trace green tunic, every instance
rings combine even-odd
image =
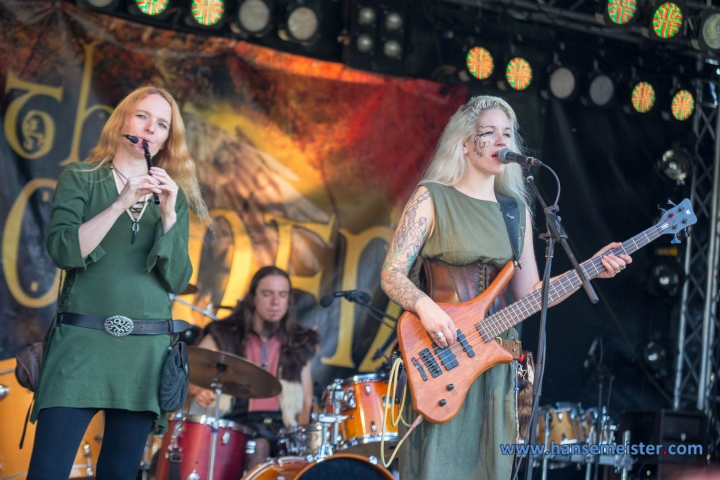
[[[145,209],[135,241],[131,245],[132,221],[125,212],[119,217],[95,250],[83,258],[80,252],[78,232],[80,226],[110,206],[119,196],[111,170],[107,168],[91,170],[95,167],[84,163],[74,163],[67,166],[59,178],[54,196],[47,245],[48,252],[56,266],[66,271],[57,311],[102,316],[122,315],[132,319],[167,319],[172,317],[168,292],[178,293],[184,289],[193,273],[188,253],[189,218],[186,198],[180,190],[176,203],[177,223],[164,235],[159,209],[151,202]],[[166,428],[166,416],[161,413],[158,394],[160,372],[171,343],[170,335],[131,335],[117,339],[103,331],[69,325],[57,325],[49,342],[32,417],[34,422],[40,409],[52,407],[109,408],[154,412],[158,419],[155,429],[158,434]]]
[[[515,443],[517,430],[515,392],[517,364],[495,366],[483,374],[473,383],[459,412],[452,420],[443,424],[434,424],[424,421],[413,431],[399,451],[400,479],[472,479],[503,480],[511,477],[513,457],[501,455],[500,443]],[[425,183],[433,200],[435,219],[434,231],[427,240],[421,253],[421,257],[441,260],[452,265],[466,265],[479,260],[502,267],[513,258],[506,227],[498,203],[473,199],[453,188],[434,183]],[[519,207],[519,226],[524,228],[526,215],[524,204],[517,199]],[[504,338],[517,338],[517,331],[511,329],[500,336]],[[523,228],[520,232],[519,247],[522,248]],[[400,436],[405,435],[406,428],[401,426]],[[412,410],[412,404],[408,400],[405,407]]]

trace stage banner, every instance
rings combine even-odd
[[[2,230],[2,273],[0,277],[0,359],[11,358],[23,345],[41,338],[54,314],[60,275],[44,249],[53,192],[60,171],[70,163],[84,160],[115,105],[135,87],[154,84],[171,90],[182,109],[188,140],[214,224],[214,233],[195,219],[191,226],[190,255],[195,269],[190,283],[198,289],[173,303],[173,316],[203,326],[212,320],[198,309],[224,318],[246,291],[251,277],[260,266],[275,265],[291,273],[296,311],[302,323],[319,331],[322,345],[313,365],[317,392],[334,378],[375,370],[380,363],[371,357],[391,332],[392,320],[383,326],[359,306],[338,298],[326,309],[318,301],[335,290],[362,290],[371,294],[373,306],[396,318],[401,310],[379,290],[379,272],[402,207],[421,176],[447,120],[464,101],[468,90],[421,80],[372,75],[337,64],[286,54],[238,41],[159,29],[81,9],[68,2],[0,0],[0,65],[2,129],[0,133],[0,226]]]

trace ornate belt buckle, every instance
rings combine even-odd
[[[119,315],[107,317],[104,323],[104,330],[109,334],[115,337],[124,337],[132,333],[134,326],[133,321],[129,318]]]

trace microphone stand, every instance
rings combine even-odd
[[[535,380],[533,386],[533,407],[529,424],[526,434],[526,445],[530,445],[530,439],[533,439],[537,428],[537,419],[539,400],[542,393],[542,384],[545,364],[546,332],[547,309],[549,302],[549,287],[551,276],[551,268],[554,251],[555,243],[560,242],[567,254],[573,267],[577,272],[592,303],[598,303],[598,298],[584,272],[580,267],[567,242],[567,236],[560,222],[560,217],[556,215],[558,210],[557,201],[559,197],[560,187],[559,180],[553,170],[543,164],[543,166],[552,172],[558,184],[558,195],[554,204],[548,207],[534,182],[534,178],[530,173],[530,163],[521,164],[525,181],[530,187],[541,206],[546,219],[547,232],[541,236],[546,242],[546,262],[541,291],[541,314],[539,327],[538,356],[535,366]],[[529,448],[527,452],[525,475],[526,480],[532,480],[533,460],[533,450]]]
[[[368,311],[371,317],[392,330],[389,336],[385,341],[382,346],[378,348],[373,357],[374,361],[382,356],[389,360],[383,353],[394,340],[391,339],[397,338],[397,325],[398,319],[373,306],[359,298],[355,297],[351,298],[345,297],[349,301],[353,301]],[[384,317],[394,321],[396,325],[390,325],[382,319]]]

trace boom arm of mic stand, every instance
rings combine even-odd
[[[371,313],[374,318],[384,325],[391,329],[395,329],[398,321],[398,319],[375,307],[363,301],[356,299],[355,303],[363,307]],[[395,323],[395,325],[390,325],[383,320],[383,317],[393,320]]]
[[[529,173],[529,168],[523,168],[523,175],[530,186],[543,209],[546,219],[547,226],[550,233],[556,241],[560,243],[565,251],[571,263],[573,268],[578,274],[581,280],[582,285],[586,292],[592,303],[596,304],[599,300],[585,273],[580,267],[567,241],[567,235],[560,222],[560,218],[556,213],[555,206],[548,207],[533,181],[533,177]]]

